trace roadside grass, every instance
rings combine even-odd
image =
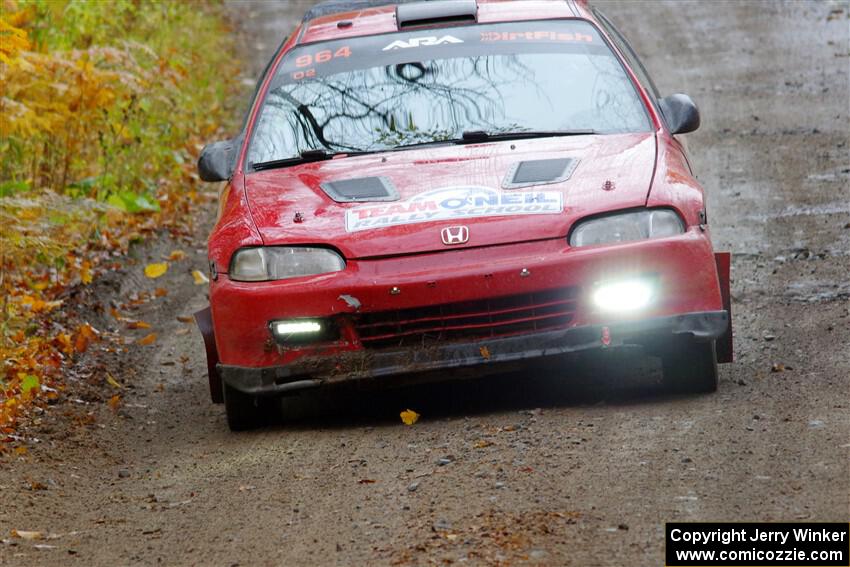
[[[20,420],[62,396],[64,370],[93,343],[104,339],[90,324],[69,316],[75,291],[115,267],[116,257],[127,252],[129,246],[165,228],[179,235],[190,232],[190,212],[201,199],[194,165],[203,143],[233,129],[235,113],[232,105],[238,88],[238,62],[222,4],[216,2],[111,0],[105,3],[76,0],[0,0],[0,231],[0,361],[0,453],[12,447]]]

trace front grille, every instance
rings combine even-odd
[[[573,319],[578,293],[576,287],[541,292],[391,311],[362,314],[354,324],[365,348],[408,347],[421,347],[443,342],[478,340],[562,329],[567,327]]]

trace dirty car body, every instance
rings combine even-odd
[[[198,166],[204,180],[226,181],[219,218],[209,242],[211,309],[197,315],[207,343],[212,400],[225,403],[231,428],[253,427],[273,397],[329,384],[384,377],[388,384],[413,376],[450,377],[455,370],[480,375],[514,363],[586,350],[639,346],[662,359],[665,383],[676,390],[711,391],[717,387],[717,362],[731,361],[731,316],[728,292],[729,257],[712,248],[703,191],[692,174],[680,136],[699,127],[699,113],[687,95],[660,96],[633,51],[603,15],[580,2],[545,0],[439,0],[390,4],[369,0],[352,0],[321,3],[282,45],[260,81],[241,135],[205,148]]]

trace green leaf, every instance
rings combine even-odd
[[[113,207],[125,212],[129,212],[128,206],[126,202],[118,195],[112,194],[107,199],[107,204]]]
[[[143,195],[134,195],[134,204],[138,209],[140,211],[152,212],[156,212],[160,211],[160,207],[157,201],[149,196]]]
[[[24,377],[21,383],[20,390],[21,388],[22,393],[28,393],[32,390],[40,388],[40,384],[38,379],[36,376],[27,374]]]
[[[145,195],[137,194],[130,192],[123,192],[110,195],[106,203],[125,212],[133,213],[152,212],[158,212],[160,209],[158,202],[154,199]]]
[[[69,223],[69,218],[67,215],[59,213],[51,213],[48,219],[51,224],[57,226],[63,226]]]
[[[6,197],[14,195],[16,193],[24,192],[30,189],[29,184],[23,181],[7,181],[0,183],[0,197]]]

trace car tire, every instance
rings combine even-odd
[[[667,390],[676,393],[710,393],[716,391],[718,386],[718,369],[717,364],[715,342],[696,342],[692,340],[683,340],[669,347],[661,356],[662,364],[662,383]]]
[[[252,396],[239,391],[223,382],[223,393],[224,403],[228,425],[231,431],[243,431],[257,428],[268,423],[273,416],[278,402],[277,398]]]

